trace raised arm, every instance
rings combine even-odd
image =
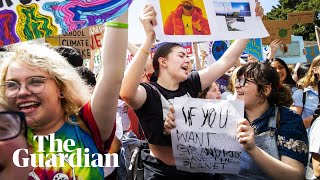
[[[248,39],[244,39],[240,40],[237,40],[231,45],[220,59],[216,62],[212,64],[208,67],[204,69],[199,71],[199,74],[201,82],[202,90],[203,90],[210,85],[217,79],[223,75],[226,72],[233,66],[235,65],[246,46],[249,41]]]
[[[193,43],[193,48],[194,54],[193,52],[194,56],[194,57],[196,65],[196,70],[198,71],[202,69],[202,67],[200,63],[199,55],[198,50],[198,43],[194,42]]]
[[[99,129],[102,141],[106,141],[109,137],[113,129],[114,123],[116,117],[117,105],[121,83],[123,76],[125,66],[126,54],[128,38],[128,29],[126,28],[106,27],[102,47],[101,57],[102,61],[102,65],[93,94],[91,100],[92,113]],[[128,22],[128,12],[119,17],[112,21],[115,22],[127,24]]]
[[[156,23],[155,16],[156,18],[156,13],[153,7],[149,5],[145,5],[143,13],[140,17],[140,20],[143,25],[146,34],[146,38],[140,47],[129,66],[127,67],[124,78],[122,82],[120,93],[121,98],[130,106],[135,109],[140,108],[144,103],[146,99],[146,91],[143,87],[139,85],[149,54],[151,48],[155,40],[155,33],[153,27]]]

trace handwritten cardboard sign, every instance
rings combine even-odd
[[[313,23],[314,21],[315,16],[315,12],[313,11],[304,11],[300,12],[296,12],[288,13],[287,18],[290,24],[298,24],[309,23]]]
[[[262,44],[265,45],[269,45],[273,40],[277,38],[281,39],[283,43],[288,44],[291,42],[292,26],[288,21],[278,20],[264,20],[263,22],[270,36],[262,39]]]
[[[113,19],[123,14],[128,8],[132,1],[133,0],[90,0],[92,1],[84,0],[37,0],[0,0],[0,46],[16,43],[21,41],[25,41],[43,37],[54,36],[91,26],[104,23]]]
[[[90,58],[90,38],[88,29],[87,28],[85,29],[77,30],[75,31],[66,33],[62,35],[57,36],[47,37],[45,39],[46,42],[54,46],[70,46],[79,49],[84,59],[86,59]]]
[[[244,112],[244,105],[243,101],[223,101],[203,99],[181,97],[179,98],[174,98],[172,103],[173,103],[175,110],[175,116],[176,128],[171,131],[171,135],[173,152],[176,162],[176,166],[178,170],[192,172],[215,173],[221,173],[238,174],[239,170],[241,151],[241,146],[238,142],[236,136],[237,123],[239,119],[243,118]]]

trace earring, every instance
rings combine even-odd
[[[59,98],[64,98],[65,97],[63,93],[61,92],[60,91]]]

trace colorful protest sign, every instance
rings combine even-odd
[[[311,63],[315,57],[317,57],[319,54],[319,49],[318,45],[313,45],[315,46],[311,46],[305,47],[307,53],[306,54],[306,58],[309,63]]]
[[[294,24],[312,23],[314,22],[315,14],[315,12],[313,11],[303,11],[299,12],[295,12],[289,13],[288,12],[287,19],[289,22],[289,23],[293,25]]]
[[[307,61],[306,57],[303,53],[304,45],[302,36],[291,36],[291,43],[289,44],[285,44],[281,45],[281,47],[277,49],[277,51],[275,55],[276,58],[279,58],[283,60],[288,64],[294,64],[300,62],[305,62]]]
[[[249,43],[247,45],[245,50],[243,51],[247,54],[250,54],[257,58],[258,60],[263,61],[264,59],[263,55],[263,51],[262,42],[260,38],[256,39],[250,39]]]
[[[193,53],[192,43],[190,42],[179,42],[181,43],[177,43],[179,44],[184,48],[186,49],[186,53],[189,55],[192,55]],[[154,54],[158,48],[167,43],[165,42],[161,42],[163,43],[156,44],[152,49],[151,47],[150,54],[150,58],[152,59],[154,55]]]
[[[119,16],[127,10],[132,0],[97,0],[93,1],[81,0],[29,0],[19,1],[5,0],[4,4],[0,4],[0,46],[49,36],[55,36],[59,34],[64,34],[69,32],[98,24],[101,24]]]
[[[181,97],[172,99],[175,110],[175,118],[176,128],[171,130],[172,147],[177,169],[179,170],[191,172],[216,173],[238,174],[239,170],[241,151],[241,146],[236,137],[237,123],[244,116],[244,105],[243,101],[222,101],[214,100]]]
[[[98,25],[89,27],[90,41],[90,48],[91,50],[98,49],[102,47],[102,41],[104,36],[104,32],[105,26],[103,23],[102,25]]]
[[[158,40],[166,42],[195,42],[213,40],[228,40],[244,38],[259,38],[268,36],[268,33],[264,27],[261,19],[255,15],[255,0],[233,0],[230,2],[226,2],[223,0],[202,0],[194,1],[192,16],[182,15],[182,9],[181,0],[171,0],[169,4],[167,0],[147,0],[147,2],[154,6],[155,9],[158,14],[156,18],[158,25],[154,27]],[[197,18],[190,18],[195,17]]]
[[[279,38],[283,43],[290,44],[291,42],[292,26],[288,21],[278,20],[264,20],[263,22],[270,36],[262,39],[262,44],[265,45],[269,45],[274,39]]]
[[[66,34],[56,36],[48,37],[45,38],[45,41],[53,46],[70,46],[79,49],[84,59],[86,59],[90,58],[90,42],[89,29],[87,28],[83,29],[77,30],[71,32],[65,33]]]
[[[208,55],[206,58],[206,67],[212,64],[221,58],[224,53],[228,48],[230,45],[230,41],[226,40],[227,41],[212,41],[203,43],[199,43],[200,50],[204,50]]]

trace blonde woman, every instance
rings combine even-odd
[[[114,135],[115,127],[115,120],[118,96],[124,69],[127,44],[127,29],[120,29],[113,27],[107,27],[105,33],[105,37],[109,37],[103,40],[102,68],[96,85],[92,95],[89,88],[70,64],[54,50],[44,46],[33,44],[23,43],[15,45],[11,50],[13,55],[5,60],[0,71],[0,81],[1,87],[0,100],[6,103],[11,108],[25,113],[27,124],[29,128],[28,135],[28,141],[31,145],[35,154],[41,154],[49,158],[57,154],[48,148],[52,145],[48,140],[44,140],[44,153],[39,147],[38,141],[34,139],[35,135],[47,135],[51,134],[55,135],[55,139],[59,139],[63,142],[67,139],[72,139],[75,144],[69,146],[70,152],[64,149],[62,153],[70,155],[76,153],[73,150],[80,148],[83,154],[88,153],[90,158],[90,163],[89,167],[84,167],[85,158],[81,159],[82,167],[75,167],[69,163],[71,159],[66,158],[57,158],[57,164],[61,159],[64,163],[64,167],[57,168],[47,167],[34,167],[30,175],[36,179],[55,179],[59,178],[72,179],[104,179],[103,167],[97,167],[91,166],[92,160],[98,160],[91,155],[95,153],[107,153]],[[127,14],[116,19],[115,21],[123,23],[127,23]]]
[[[306,93],[306,98],[303,109],[302,113],[302,117],[304,121],[304,124],[306,128],[310,128],[311,120],[312,122],[314,112],[317,108],[318,103],[319,105],[318,90],[318,84],[320,72],[320,56],[317,56],[312,62],[312,63],[305,77],[301,79],[298,83],[300,85],[304,88],[304,93]]]

